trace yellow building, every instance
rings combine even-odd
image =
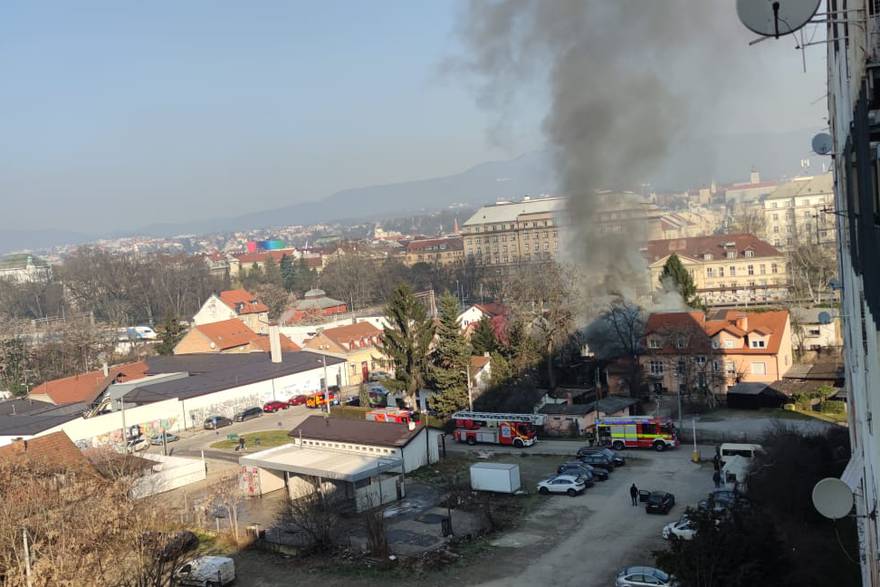
[[[319,332],[312,338],[303,342],[303,348],[316,351],[333,353],[345,357],[348,364],[348,381],[354,385],[367,381],[370,372],[376,370],[383,370],[382,361],[383,355],[379,346],[379,337],[382,331],[368,322],[361,322],[338,327],[325,329]]]
[[[651,286],[654,291],[662,289],[660,279],[665,263],[674,252],[692,276],[699,297],[708,305],[760,303],[783,300],[788,297],[788,271],[785,255],[776,248],[752,235],[740,234],[649,241],[642,250],[649,264]]]
[[[406,244],[406,251],[404,257],[404,263],[409,266],[419,263],[426,263],[434,265],[449,266],[463,264],[465,257],[462,236],[450,236],[428,239],[420,239],[411,241]]]

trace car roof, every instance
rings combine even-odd
[[[643,566],[632,566],[623,568],[621,571],[621,574],[649,574],[653,576],[657,576],[659,574],[663,576],[667,575],[665,572],[653,567]]]
[[[550,479],[561,479],[576,480],[577,476],[573,475],[561,474],[553,477]]]

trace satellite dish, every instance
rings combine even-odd
[[[819,155],[827,155],[832,152],[833,144],[831,135],[827,133],[817,133],[812,140],[812,148],[815,153]]]
[[[807,24],[818,10],[821,0],[737,0],[736,6],[737,14],[744,26],[750,30],[762,36],[775,37],[792,33],[798,30]]]
[[[824,311],[818,313],[818,319],[819,323],[824,325],[826,324],[830,324],[832,320],[831,313]]]
[[[819,481],[814,487],[812,494],[812,500],[815,508],[824,517],[835,520],[840,519],[848,515],[852,509],[854,504],[853,493],[849,486],[839,478],[830,477]]]

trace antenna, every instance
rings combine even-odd
[[[847,484],[839,478],[830,477],[821,480],[814,487],[812,494],[812,500],[815,508],[822,516],[834,520],[846,517],[852,509],[854,504],[853,492]]]
[[[778,38],[782,35],[791,34],[805,26],[812,18],[818,10],[821,0],[737,0],[736,7],[738,17],[746,28],[762,36]]]
[[[818,133],[813,138],[811,144],[814,152],[819,155],[827,155],[831,153],[833,146],[832,138],[830,134],[826,133]]]

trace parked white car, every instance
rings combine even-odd
[[[150,440],[144,437],[139,437],[128,440],[126,448],[128,453],[138,452],[146,450],[150,447]]]
[[[615,584],[616,587],[676,587],[678,584],[675,579],[663,571],[652,567],[642,566],[632,566],[621,569],[618,573]]]
[[[584,478],[571,475],[566,475],[562,474],[549,478],[538,483],[537,487],[539,494],[564,493],[573,497],[586,490],[586,481]]]
[[[667,540],[674,536],[682,540],[692,540],[695,535],[696,531],[692,521],[685,516],[682,516],[680,520],[667,524],[662,531],[662,537]]]
[[[235,567],[233,559],[221,556],[203,556],[192,560],[181,566],[174,574],[175,582],[178,585],[205,587],[221,587],[232,583],[235,579]]]

